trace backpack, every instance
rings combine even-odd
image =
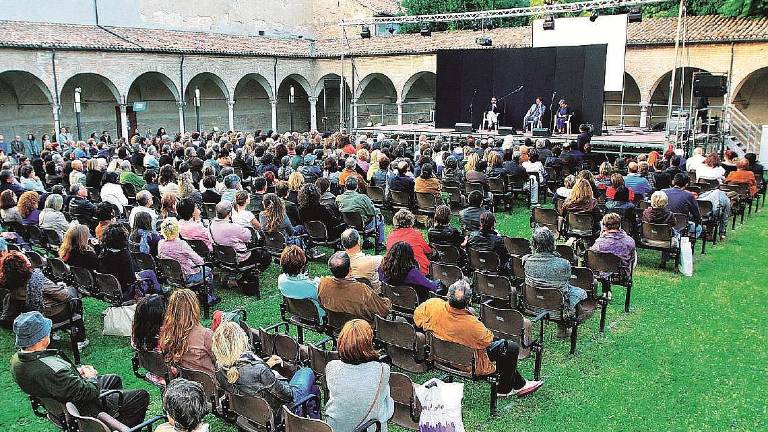
[[[150,247],[148,242],[149,232],[144,230],[139,230],[140,237],[139,244],[139,251],[142,253],[149,254],[150,252]]]

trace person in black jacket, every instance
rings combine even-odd
[[[503,238],[495,231],[495,217],[493,213],[486,211],[480,217],[480,229],[468,235],[466,243],[467,249],[472,249],[478,251],[482,251],[495,252],[499,258],[502,269],[509,270],[509,254],[504,244]]]
[[[69,204],[69,212],[72,218],[77,220],[81,223],[90,226],[94,226],[96,221],[96,214],[97,206],[88,199],[87,195],[88,195],[86,187],[82,185],[73,185],[72,188],[78,187],[76,196],[70,199]]]
[[[464,239],[460,231],[454,227],[450,225],[451,212],[449,207],[445,205],[440,205],[435,209],[434,224],[428,231],[428,239],[430,244],[434,244],[451,245],[460,247]]]
[[[340,213],[337,208],[321,205],[319,189],[313,184],[304,184],[298,194],[298,211],[301,222],[305,223],[309,221],[320,221],[324,223],[328,232],[328,239],[338,239],[343,231],[344,227],[343,221]]]
[[[128,232],[121,224],[113,223],[106,228],[103,238],[103,248],[99,261],[101,272],[115,276],[120,283],[123,301],[131,300],[142,296],[149,291],[157,293],[163,293],[155,273],[152,269],[139,271],[128,249]],[[136,285],[137,276],[148,282]]]

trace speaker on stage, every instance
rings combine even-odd
[[[532,136],[535,137],[548,137],[550,136],[550,132],[548,128],[533,128],[532,131]]]
[[[471,133],[472,131],[472,124],[470,123],[456,123],[455,126],[455,131],[461,133]]]
[[[499,126],[498,129],[498,135],[503,136],[516,134],[516,131],[514,127],[509,127]]]
[[[693,96],[698,97],[719,97],[724,96],[727,92],[727,77],[723,75],[697,74],[693,81]]]

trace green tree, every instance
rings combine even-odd
[[[718,12],[723,15],[730,16],[768,16],[768,0],[726,0],[719,9]]]

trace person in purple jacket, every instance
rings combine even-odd
[[[378,270],[379,278],[381,282],[394,286],[401,285],[409,286],[415,289],[420,303],[426,301],[429,297],[428,292],[445,293],[445,287],[438,281],[433,281],[425,277],[421,272],[418,264],[414,257],[414,253],[410,244],[406,242],[401,241],[395,243],[388,251],[384,257],[381,265]]]
[[[608,213],[602,219],[603,230],[591,248],[591,250],[598,252],[610,253],[617,256],[621,261],[620,272],[626,276],[630,275],[635,264],[636,254],[636,248],[634,239],[621,229],[621,215],[614,213]],[[610,283],[603,283],[603,291],[608,299],[611,299]]]

